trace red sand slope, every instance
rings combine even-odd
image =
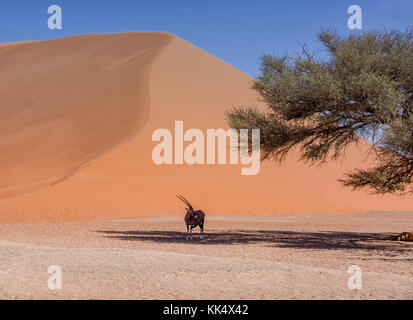
[[[185,129],[227,128],[223,115],[230,107],[247,104],[260,106],[257,96],[250,88],[252,78],[222,61],[177,37],[162,33],[130,33],[111,35],[87,35],[47,41],[0,45],[0,152],[0,221],[63,220],[113,218],[182,214],[182,204],[174,196],[178,193],[183,194],[192,201],[194,206],[201,207],[211,214],[248,213],[252,214],[291,213],[343,212],[377,210],[413,210],[413,197],[381,197],[352,192],[335,181],[344,172],[359,165],[367,165],[373,161],[367,159],[367,143],[350,148],[342,161],[332,163],[321,169],[308,167],[291,157],[281,167],[269,162],[263,163],[258,176],[241,176],[241,166],[227,165],[186,165],[156,166],[152,160],[152,150],[157,143],[151,140],[153,131],[159,128],[168,128],[173,132],[174,120],[183,120]]]

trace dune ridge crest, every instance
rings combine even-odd
[[[172,36],[160,34],[125,34],[98,36],[77,36],[61,39],[11,44],[0,47],[0,92],[2,100],[0,130],[0,149],[3,155],[0,168],[0,199],[28,192],[63,181],[92,161],[131,139],[138,133],[148,119],[149,109],[149,94],[147,86],[152,63],[157,55],[170,40]],[[128,71],[136,69],[136,73]]]

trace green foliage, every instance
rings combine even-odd
[[[412,190],[413,173],[413,28],[405,31],[374,31],[343,37],[329,30],[322,30],[317,36],[329,54],[329,59],[317,59],[304,48],[301,54],[295,57],[285,56],[279,57],[264,55],[261,62],[261,72],[253,86],[269,108],[264,112],[248,107],[237,108],[227,113],[227,119],[231,127],[238,129],[261,128],[261,145],[263,159],[284,160],[287,154],[294,148],[300,151],[301,159],[310,163],[320,165],[331,159],[338,159],[345,151],[349,144],[358,142],[361,136],[371,138],[373,142],[372,147],[377,154],[379,161],[376,167],[365,170],[359,169],[347,174],[341,182],[356,189],[367,188],[377,193],[401,193]]]

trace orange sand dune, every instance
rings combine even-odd
[[[182,214],[183,205],[174,196],[178,193],[183,194],[192,201],[194,206],[203,208],[209,214],[248,214],[349,212],[375,210],[413,210],[413,197],[380,197],[353,192],[342,187],[336,180],[348,169],[373,163],[371,158],[367,158],[368,142],[349,148],[344,159],[322,168],[307,167],[292,156],[281,167],[269,162],[262,163],[258,176],[241,176],[241,165],[155,165],[152,160],[152,150],[157,143],[152,141],[152,132],[159,128],[168,128],[173,132],[174,120],[183,120],[185,129],[199,128],[206,132],[206,128],[227,128],[223,113],[235,105],[252,105],[263,107],[250,87],[253,79],[244,73],[177,37],[166,33],[129,33],[110,35],[87,35],[54,40],[0,45],[0,152],[0,221],[74,220]]]

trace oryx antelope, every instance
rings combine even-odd
[[[192,232],[193,228],[199,226],[201,230],[200,236],[200,240],[204,238],[204,228],[205,214],[203,211],[199,210],[195,211],[191,205],[188,200],[186,200],[183,196],[179,195],[177,197],[181,200],[188,206],[184,221],[185,221],[187,228],[187,239],[192,239]]]

